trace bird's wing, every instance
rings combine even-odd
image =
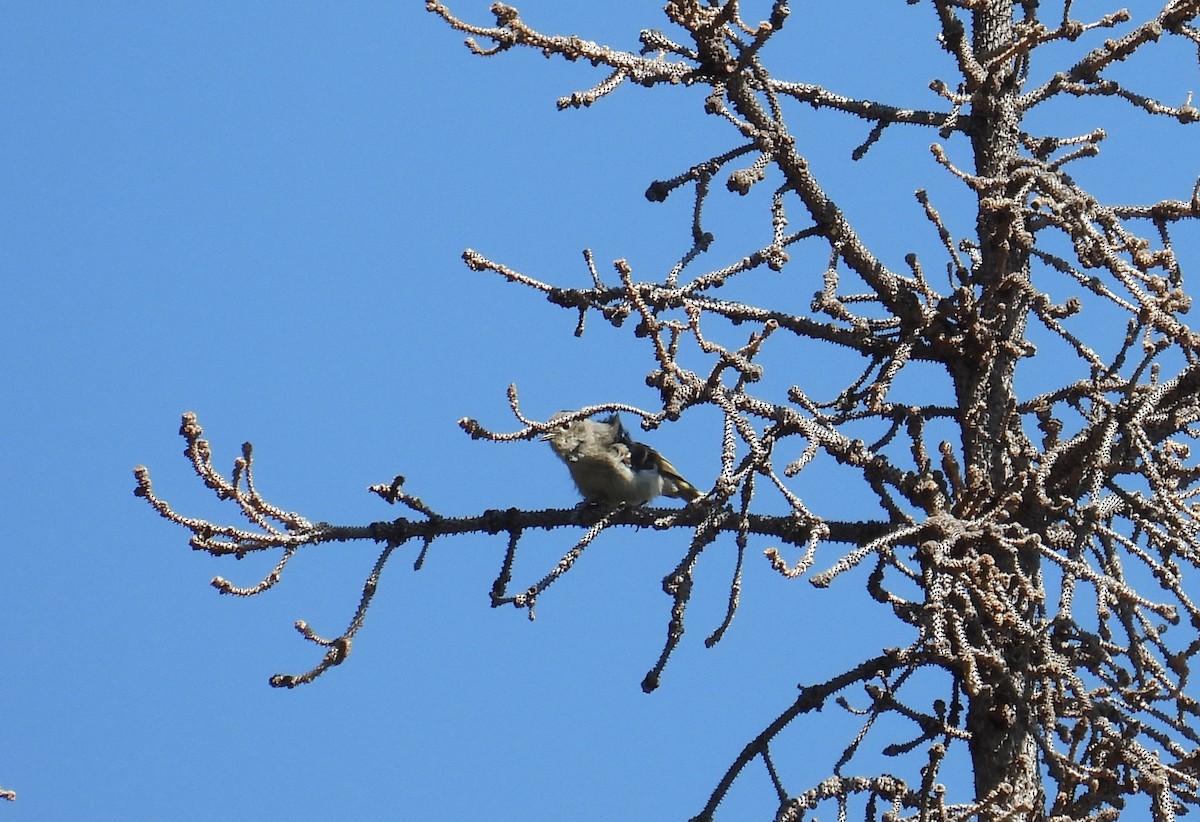
[[[665,487],[663,493],[668,496],[684,499],[689,502],[701,496],[702,492],[682,477],[678,470],[662,455],[655,452],[659,462],[659,472],[670,481],[674,488],[675,494]]]
[[[619,437],[629,449],[629,464],[636,471],[656,469],[668,482],[664,484],[663,494],[667,496],[682,499],[689,502],[701,496],[701,492],[685,479],[673,465],[660,453],[648,445],[634,441],[627,431],[621,424],[615,414],[610,421],[616,424]]]

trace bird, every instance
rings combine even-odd
[[[701,496],[701,492],[680,475],[673,465],[655,449],[632,439],[620,421],[618,415],[614,414],[604,419],[579,419],[564,423],[542,436],[567,466],[575,484],[585,500],[613,505],[626,504],[641,506],[662,495],[691,502]],[[551,417],[552,421],[571,412],[561,412]]]

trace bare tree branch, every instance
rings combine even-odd
[[[920,110],[772,77],[764,61],[765,45],[795,23],[784,0],[772,1],[766,20],[749,23],[739,0],[669,0],[663,10],[674,32],[643,31],[638,53],[536,30],[509,5],[493,4],[494,26],[469,24],[432,0],[426,7],[485,58],[519,47],[597,67],[595,84],[560,97],[559,108],[589,107],[630,86],[705,87],[703,112],[730,129],[727,145],[709,157],[683,158],[645,191],[653,203],[691,189],[688,241],[671,269],[644,275],[619,258],[609,279],[584,252],[591,288],[565,288],[469,249],[463,256],[470,270],[498,275],[577,315],[577,336],[591,313],[643,340],[658,409],[603,403],[577,410],[570,419],[621,410],[650,430],[707,405],[721,414],[721,469],[704,496],[683,510],[585,505],[571,510],[495,511],[450,518],[404,491],[402,478],[371,490],[415,515],[358,527],[314,523],[268,503],[253,486],[249,444],[227,477],[215,470],[195,417],[184,417],[185,452],[202,482],[250,523],[249,527],[188,518],[154,495],[146,469],[137,469],[137,490],[162,516],[192,532],[191,546],[220,556],[277,550],[276,567],[253,587],[213,580],[222,593],[252,596],[276,584],[303,547],[364,538],[384,544],[347,629],[330,640],[297,623],[302,635],[325,649],[322,661],[307,673],[273,678],[282,687],[305,683],[345,659],[394,549],[419,539],[423,552],[437,539],[470,532],[508,535],[490,601],[529,611],[601,532],[619,526],[684,529],[689,545],[662,585],[671,602],[666,643],[642,683],[653,691],[686,630],[697,562],[712,544],[731,539],[738,553],[723,619],[708,635],[708,645],[726,635],[741,600],[741,575],[751,534],[801,549],[793,558],[772,546],[766,559],[779,574],[825,587],[855,567],[869,568],[867,591],[913,638],[809,688],[738,753],[697,819],[710,819],[750,764],[761,760],[778,799],[777,819],[800,819],[819,806],[891,820],[1112,820],[1137,799],[1161,822],[1200,804],[1200,734],[1190,666],[1200,650],[1200,613],[1187,590],[1200,567],[1200,469],[1191,446],[1200,433],[1200,338],[1182,319],[1191,306],[1172,233],[1200,215],[1200,185],[1163,174],[1164,198],[1142,205],[1102,203],[1063,169],[1099,156],[1107,132],[1031,134],[1023,123],[1031,110],[1100,95],[1189,126],[1200,118],[1191,102],[1161,102],[1110,73],[1122,60],[1150,55],[1165,38],[1200,47],[1200,0],[1175,0],[1141,23],[1122,10],[1079,22],[1068,0],[1048,25],[1036,0],[930,0],[940,47],[952,56],[955,74],[930,83],[946,110]],[[835,201],[818,179],[788,113],[795,104],[860,117],[868,126],[854,160],[902,127],[934,127],[933,168],[974,203],[970,214],[948,214],[940,194],[923,186],[913,207],[926,233],[896,270],[873,251],[852,204]],[[852,686],[862,686],[862,707],[839,695],[838,704],[859,727],[826,778],[797,788],[786,784],[778,760],[782,735],[802,717]],[[708,263],[714,237],[701,217],[713,196],[746,194],[768,184],[770,230],[739,261]],[[806,311],[789,302],[764,308],[713,295],[723,285],[800,267],[792,258],[801,244],[825,265]],[[785,341],[858,359],[831,390],[798,383],[777,391],[763,377],[786,366]],[[526,530],[584,528],[555,565],[527,586],[513,583],[515,558]],[[855,521],[832,521],[801,493],[795,477],[817,469],[855,489],[862,513]],[[497,433],[468,418],[459,423],[471,437],[504,444],[532,440],[559,423],[524,416],[513,388],[508,399],[519,429]],[[885,756],[918,761],[909,778],[876,772],[847,776],[875,740]],[[949,389],[904,402],[896,399],[917,363],[938,365]],[[943,784],[944,763],[954,754],[971,761],[973,788]],[[787,506],[785,517],[752,512],[765,493]],[[1050,375],[1053,388],[1022,394],[1020,377]],[[932,675],[945,685],[939,697],[913,684]],[[931,264],[949,275],[939,288],[926,273]],[[1030,85],[1035,65],[1048,80]]]

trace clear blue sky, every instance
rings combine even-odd
[[[576,497],[563,468],[544,445],[473,443],[455,425],[462,415],[511,430],[503,390],[514,380],[531,415],[608,400],[653,406],[642,376],[654,366],[646,342],[594,320],[582,341],[571,337],[575,317],[518,288],[467,270],[458,257],[467,246],[556,284],[586,284],[580,249],[591,247],[611,280],[611,259],[628,257],[640,278],[657,279],[686,248],[688,202],[646,203],[644,187],[732,145],[730,131],[701,113],[701,92],[626,88],[591,110],[556,113],[555,98],[599,81],[597,70],[521,52],[481,61],[420,2],[74,3],[45,1],[0,7],[0,314],[2,458],[0,784],[20,794],[0,815],[11,820],[407,819],[582,820],[686,818],[697,811],[739,748],[793,698],[797,681],[819,681],[904,635],[858,593],[859,574],[824,592],[774,576],[751,545],[741,610],[724,642],[706,651],[701,640],[721,621],[733,544],[714,546],[699,567],[688,632],[656,694],[638,687],[660,650],[670,609],[659,583],[686,548],[685,534],[607,533],[541,601],[536,623],[487,601],[505,547],[501,538],[440,540],[416,575],[411,546],[394,557],[348,663],[292,692],[267,687],[271,673],[304,671],[319,659],[289,626],[300,618],[328,636],[344,628],[378,550],[373,544],[328,545],[301,553],[275,591],[246,601],[218,596],[206,582],[217,574],[252,585],[275,559],[218,560],[188,550],[186,535],[132,496],[134,464],[148,464],[159,493],[187,514],[228,516],[210,500],[180,455],[179,414],[197,411],[224,469],[245,439],[255,442],[259,486],[276,505],[346,525],[398,516],[364,489],[404,473],[410,489],[443,514],[574,505]],[[778,75],[896,104],[936,106],[927,82],[947,68],[924,5],[799,3],[775,53]],[[797,109],[792,114],[817,171],[892,266],[913,249],[942,265],[911,192],[923,181],[949,204],[962,200],[929,160],[933,132],[891,130],[860,165],[847,158],[867,132],[859,121]],[[1113,135],[1103,158],[1076,175],[1128,202],[1187,196],[1200,168],[1194,127],[1148,157],[1135,150],[1167,130],[1129,131],[1089,103],[1065,131],[1079,134],[1103,123]],[[534,0],[519,5],[531,25],[633,49],[644,27],[666,28],[658,0],[579,4]],[[717,469],[717,417],[698,413],[649,436],[695,484],[708,488]],[[764,193],[741,201],[723,194],[713,201],[714,267],[754,250],[767,230]],[[839,711],[830,705],[818,723],[792,735],[784,772],[793,788],[823,777],[835,756]],[[1198,84],[1194,58],[1173,46],[1167,68],[1128,66],[1172,104]],[[819,267],[795,266],[756,295],[802,310],[819,282]],[[568,532],[526,539],[518,580],[537,580],[576,539]],[[765,774],[755,769],[733,794],[728,819],[768,818],[774,806]],[[802,489],[816,511],[844,518],[856,510],[830,477]],[[829,364],[792,359],[777,384],[818,384]],[[452,2],[459,16],[488,23],[486,0]],[[1164,182],[1162,157],[1184,170]],[[1184,261],[1197,265],[1194,230]]]

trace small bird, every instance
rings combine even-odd
[[[626,503],[637,506],[643,505],[660,495],[692,501],[701,496],[701,492],[683,478],[670,462],[652,447],[632,440],[616,414],[602,420],[582,419],[569,422],[541,436],[566,464],[577,487],[586,500],[603,502],[612,505]]]

